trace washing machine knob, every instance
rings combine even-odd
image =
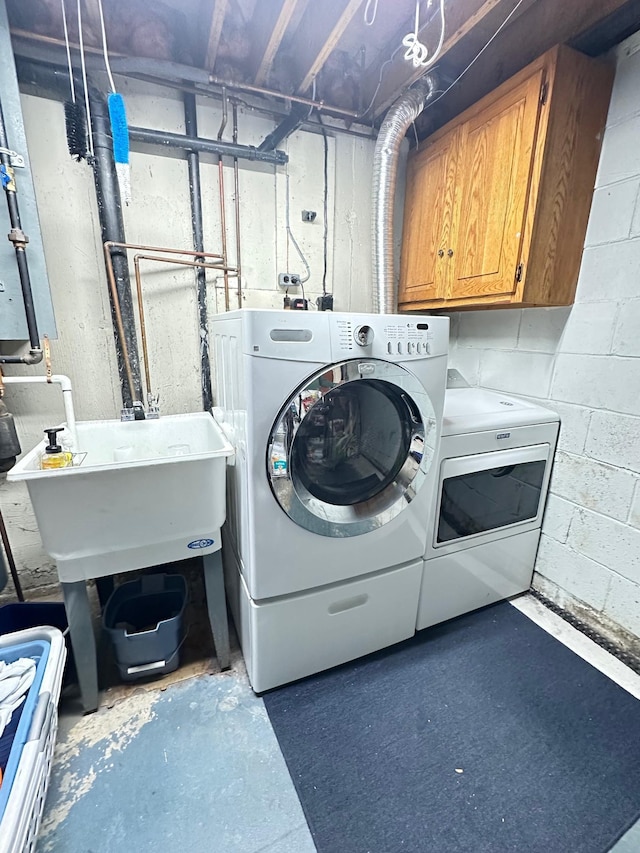
[[[355,342],[362,347],[370,345],[373,341],[374,335],[373,329],[368,325],[361,325],[356,328],[354,334]]]

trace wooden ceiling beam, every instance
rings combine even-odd
[[[298,0],[274,0],[267,2],[258,3],[252,22],[257,41],[254,47],[256,63],[252,71],[255,85],[262,85],[266,82],[274,60],[297,6]]]
[[[222,30],[229,5],[229,0],[216,0],[213,7],[209,27],[209,32],[206,45],[204,68],[213,70],[216,61]]]
[[[296,39],[299,55],[311,57],[311,61],[303,72],[301,82],[297,90],[300,95],[307,91],[331,54],[336,48],[342,36],[363,2],[363,0],[332,0],[317,1],[310,4],[300,25]]]
[[[470,34],[475,32],[490,20],[496,23],[491,29],[492,33],[516,6],[519,0],[456,0],[445,4],[446,31],[441,56],[443,60],[450,51]],[[404,59],[404,49],[401,49],[384,71],[381,85],[375,100],[373,117],[379,116],[395,101],[402,90],[409,86],[425,73],[423,68],[416,69]],[[389,59],[389,55],[382,57],[375,65],[371,66],[363,83],[363,97],[365,104],[370,102],[378,86],[382,64]],[[419,30],[419,37],[428,44],[436,44],[440,23],[439,14],[434,13]],[[392,48],[400,46],[403,35],[413,29],[413,21],[409,21],[403,33],[398,35],[397,42]],[[521,14],[537,0],[524,0],[515,15]]]

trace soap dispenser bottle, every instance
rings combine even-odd
[[[63,450],[62,446],[57,443],[57,433],[63,430],[63,427],[44,429],[45,434],[48,436],[48,443],[41,461],[41,469],[55,469],[73,466],[73,456],[71,452]]]

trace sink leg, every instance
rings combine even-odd
[[[222,556],[220,550],[213,553],[203,556],[204,574],[208,610],[218,663],[222,670],[229,668],[230,664],[230,652],[228,622],[225,595]]]
[[[89,601],[85,581],[61,583],[69,627],[71,643],[73,651],[80,689],[82,705],[86,713],[97,710],[98,704],[98,688],[96,646]]]

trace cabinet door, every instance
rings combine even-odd
[[[399,303],[441,300],[445,297],[448,266],[446,262],[446,249],[449,244],[452,225],[458,131],[449,133],[409,159],[407,175],[399,297]]]
[[[517,288],[516,273],[522,240],[537,129],[543,71],[539,71],[462,125],[453,240],[447,299],[475,301],[479,297],[509,297]]]

